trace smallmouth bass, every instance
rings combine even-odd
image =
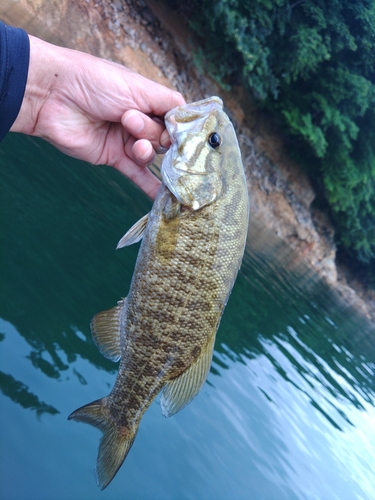
[[[163,160],[161,171],[163,181],[151,211],[133,226],[119,242],[118,249],[142,240],[128,296],[115,307],[94,316],[91,325],[93,337],[103,355],[114,361],[121,359],[115,384],[109,395],[74,411],[68,418],[91,424],[102,431],[96,467],[96,476],[99,487],[103,489],[109,484],[125,459],[134,441],[142,415],[162,389],[161,408],[164,416],[169,417],[184,408],[198,393],[205,381],[210,368],[217,329],[242,261],[248,227],[249,205],[246,181],[236,136],[232,123],[224,112],[222,101],[216,96],[173,109],[164,118],[172,143]]]

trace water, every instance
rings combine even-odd
[[[98,491],[93,474],[100,432],[90,426],[66,420],[71,410],[107,394],[114,381],[117,366],[101,356],[91,338],[88,322],[95,313],[112,306],[127,293],[137,252],[137,245],[115,252],[116,243],[128,228],[150,209],[151,202],[116,171],[102,167],[93,167],[63,156],[42,141],[10,134],[0,146],[1,205],[0,358],[0,498],[6,500],[172,499],[240,499],[272,500],[295,499],[375,499],[375,328],[344,306],[285,245],[253,221],[244,262],[218,332],[212,369],[200,394],[186,409],[168,420],[162,417],[158,400],[153,403],[142,420],[136,442],[118,475],[104,492]]]

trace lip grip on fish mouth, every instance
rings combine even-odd
[[[116,381],[110,394],[74,411],[68,418],[91,424],[102,431],[96,467],[96,476],[99,487],[103,489],[109,484],[123,463],[135,439],[142,416],[161,390],[161,408],[164,416],[172,416],[189,404],[203,386],[210,369],[216,333],[239,269],[244,251],[248,226],[249,204],[246,181],[235,131],[218,98],[214,97],[171,110],[166,117],[166,126],[171,136],[172,146],[165,156],[162,167],[162,183],[150,213],[141,218],[119,242],[118,249],[142,240],[128,295],[113,308],[98,314],[90,321],[94,340],[102,354],[113,361],[120,360]]]
[[[170,135],[172,144],[164,159],[161,171],[163,182],[178,200],[182,204],[197,210],[216,201],[222,192],[222,165],[221,156],[222,137],[225,132],[227,120],[224,119],[223,104],[219,98],[214,97],[182,107],[178,107],[168,113],[165,119],[166,127]]]

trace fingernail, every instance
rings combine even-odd
[[[133,133],[138,133],[142,131],[144,127],[145,126],[144,121],[140,115],[136,112],[132,112],[127,115],[124,119],[123,124],[127,128]]]
[[[152,153],[152,148],[151,143],[147,148],[146,152],[143,155],[139,156],[139,158],[141,161],[145,161],[148,160]]]

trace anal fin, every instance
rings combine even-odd
[[[124,335],[124,329],[126,313],[126,298],[119,301],[117,306],[111,309],[103,311],[95,315],[91,321],[90,325],[93,338],[100,351],[104,356],[113,361],[118,361],[121,357],[121,336]]]
[[[169,417],[175,414],[185,407],[199,392],[205,381],[209,372],[211,364],[215,339],[214,334],[198,357],[189,368],[188,368],[179,376],[167,382],[163,389],[161,401],[162,416]]]

